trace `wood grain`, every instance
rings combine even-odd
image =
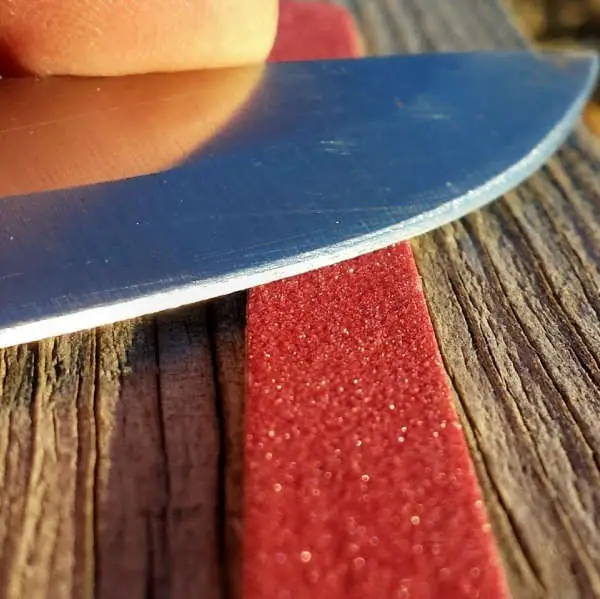
[[[600,105],[596,102],[591,102],[586,108],[584,115],[584,120],[586,127],[598,137],[600,138]]]
[[[0,596],[6,599],[29,597],[94,597],[115,599],[142,597],[197,597],[200,588],[204,598],[220,597],[221,566],[219,469],[220,441],[212,359],[203,308],[193,308],[156,319],[146,319],[0,352],[0,478],[3,492],[0,496]]]
[[[172,598],[236,596],[240,540],[243,426],[243,294],[210,304],[0,352],[0,598]],[[513,194],[481,212],[413,242],[431,313],[516,599],[600,597],[600,392],[600,333],[599,312],[600,217],[599,152],[589,135],[581,129],[549,165]],[[523,39],[498,3],[473,0],[357,0],[348,3],[360,22],[368,52],[447,50],[525,46]]]

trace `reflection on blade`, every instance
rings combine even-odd
[[[19,180],[0,200],[0,347],[110,323],[221,295],[321,267],[426,232],[478,208],[514,187],[543,164],[571,131],[597,78],[597,60],[592,55],[511,53],[425,55],[269,65],[240,94],[226,119],[218,112],[219,128],[202,126],[203,136],[162,170],[156,165],[145,174],[68,188],[15,195]],[[55,154],[83,122],[97,122],[65,118],[52,121]],[[126,148],[136,145],[136,128],[122,128],[119,146],[126,161],[135,164]],[[165,96],[142,96],[148,115],[164,106]],[[206,104],[198,103],[197,113],[185,102],[191,122],[206,121]],[[116,109],[107,105],[96,117],[104,120]],[[19,136],[0,123],[0,136]],[[69,180],[48,172],[48,181]],[[129,91],[115,97],[122,104]]]

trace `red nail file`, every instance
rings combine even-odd
[[[243,599],[360,599],[507,598],[506,585],[465,440],[456,414],[410,246],[405,243],[358,259],[251,290],[248,307],[244,546],[243,555]],[[283,2],[278,36],[271,58],[277,60],[358,56],[360,40],[350,15],[340,7],[324,4]]]

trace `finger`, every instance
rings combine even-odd
[[[259,82],[262,66],[248,66],[233,69],[142,75],[111,78],[35,78],[6,79],[0,86],[0,162],[3,166],[3,175],[0,179],[0,196],[11,196],[85,185],[155,173],[177,165],[209,140],[226,125],[248,99]]]
[[[95,75],[117,75],[163,71],[175,71],[239,65],[263,61],[267,56],[273,43],[277,24],[278,0],[13,0],[0,3],[0,71],[42,74]]]

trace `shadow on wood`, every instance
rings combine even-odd
[[[226,570],[236,561],[241,499],[241,424],[243,401],[243,297],[222,299],[217,305],[194,307],[156,319],[147,319],[0,352],[0,479],[3,491],[0,497],[0,596],[6,599],[25,597],[95,597],[102,599],[169,597],[176,599],[221,597],[221,584],[237,578]],[[209,333],[206,323],[207,309],[218,323]],[[224,468],[232,460],[238,467]]]

